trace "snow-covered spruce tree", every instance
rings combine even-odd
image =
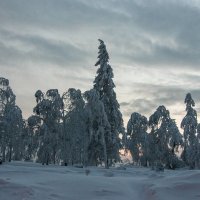
[[[4,115],[6,124],[8,137],[9,155],[9,161],[14,160],[21,160],[23,156],[23,145],[22,136],[24,124],[24,122],[22,118],[22,113],[21,109],[17,106],[16,105],[9,108],[8,109]]]
[[[170,151],[168,155],[168,157],[166,157],[167,162],[165,166],[171,169],[175,169],[176,167],[180,167],[181,163],[179,159],[177,157],[176,153],[180,152],[179,151],[179,147],[182,147],[183,145],[183,138],[179,130],[175,121],[175,120],[170,118],[169,120],[168,127],[168,136],[169,142],[168,146]]]
[[[200,124],[198,124],[197,127],[197,166],[200,170]]]
[[[86,149],[84,157],[84,164],[87,165],[96,165],[104,163],[106,168],[110,167],[109,166],[108,164],[107,147],[112,140],[111,139],[110,125],[107,118],[106,112],[105,112],[103,103],[99,99],[99,94],[95,89],[91,89],[91,90],[85,92],[84,94],[84,98],[85,98],[87,102],[85,107],[86,117],[86,132],[87,134],[85,140],[85,145]]]
[[[165,164],[165,166],[172,169],[176,168],[178,160],[178,159],[175,153],[179,150],[178,149],[179,145],[182,145],[182,137],[178,129],[174,120],[170,118],[170,114],[168,110],[163,106],[159,106],[152,116],[150,116],[149,121],[149,125],[151,129],[151,135],[150,140],[151,138],[151,143],[149,142],[150,147],[149,148],[154,152],[152,156],[153,156],[155,162]]]
[[[45,96],[39,89],[35,94],[37,104],[35,108],[34,109],[34,113],[38,116],[39,116],[42,121],[42,124],[40,128],[40,136],[39,149],[37,153],[39,163],[41,161],[43,165],[45,162],[48,166],[49,162],[51,162],[56,163],[57,155],[58,157],[59,147],[59,139],[62,131],[61,124],[63,106],[63,102],[57,89],[51,89],[46,92]]]
[[[153,129],[157,129],[152,126],[150,129],[152,129],[149,131],[151,132],[147,134],[147,154],[146,152],[147,157],[148,165],[152,167],[153,169],[155,165],[155,164],[157,160],[157,155],[155,151],[158,139],[157,141],[157,135],[155,134],[155,130]]]
[[[181,127],[184,131],[183,136],[184,134],[184,148],[181,158],[182,156],[183,161],[192,169],[195,168],[195,160],[196,162],[198,158],[197,151],[197,139],[196,135],[197,123],[197,114],[195,109],[192,108],[195,106],[195,103],[190,93],[189,92],[186,96],[185,100],[186,108],[186,115],[183,119],[181,123]]]
[[[95,66],[99,66],[94,82],[94,89],[98,91],[100,96],[100,100],[103,102],[105,111],[111,128],[111,133],[110,137],[112,138],[108,139],[113,142],[108,145],[107,144],[107,149],[109,164],[111,164],[115,161],[120,161],[119,152],[120,148],[122,148],[122,142],[119,136],[121,134],[122,134],[122,138],[125,138],[125,131],[123,123],[122,115],[120,111],[120,106],[117,100],[115,90],[114,92],[115,85],[113,81],[113,77],[114,77],[112,68],[109,64],[109,57],[108,53],[106,49],[106,46],[103,41],[99,39],[100,45],[99,44],[98,60],[95,65]]]
[[[36,116],[37,115],[33,115],[28,118],[26,128],[25,145],[25,152],[24,159],[27,161],[33,160],[36,156],[39,145],[39,130],[41,126],[41,121],[40,117]]]
[[[18,106],[16,106],[15,100],[16,98],[12,90],[9,85],[9,80],[1,77],[0,80],[0,125],[1,123],[0,130],[0,152],[3,156],[3,160],[4,162],[7,158],[10,162],[12,159],[19,160],[22,158],[22,137],[21,137],[23,126],[22,112]]]
[[[6,130],[6,126],[4,118],[5,108],[7,103],[9,103],[9,101],[14,102],[15,98],[14,94],[12,92],[13,96],[11,99],[7,98],[8,97],[12,95],[8,95],[10,90],[8,89],[9,87],[9,80],[2,77],[0,77],[0,154],[2,155],[3,159],[4,162],[6,158],[6,154],[7,142],[8,138]],[[13,102],[12,104],[14,104]]]
[[[132,113],[130,118],[128,122],[127,129],[127,144],[132,156],[134,162],[140,163],[145,166],[147,165],[147,155],[146,157],[147,149],[147,134],[148,122],[146,117],[141,115],[141,114],[135,112],[133,113]]]
[[[0,77],[0,111],[1,119],[0,117],[1,122],[0,131],[1,131],[0,138],[0,147],[1,153],[3,157],[3,161],[7,160],[6,159],[6,155],[8,151],[8,142],[9,138],[8,127],[8,123],[6,123],[5,114],[7,113],[8,109],[9,108],[15,106],[15,98],[16,98],[12,91],[12,90],[9,85],[9,80],[2,77]]]
[[[84,107],[85,103],[82,97],[81,92],[78,88],[78,90],[71,88],[65,93],[64,93],[62,97],[64,102],[65,112],[63,116],[63,122],[62,147],[61,156],[66,166],[69,163],[74,164],[78,164],[83,163],[84,142],[85,126],[84,119],[85,121],[84,111]]]

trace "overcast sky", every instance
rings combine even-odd
[[[149,117],[159,105],[165,105],[170,111],[172,117],[179,123],[185,112],[184,100],[186,93],[191,92],[196,104],[196,108],[200,113],[200,1],[195,0],[88,0],[0,0],[0,76],[10,79],[10,85],[17,97],[17,103],[22,110],[25,118],[32,114],[32,110],[35,105],[34,92],[40,88],[44,93],[49,89],[57,88],[61,94],[70,87],[79,88],[83,92],[91,88],[97,69],[94,65],[97,59],[98,45],[98,37],[105,41],[110,56],[110,63],[114,71],[117,96],[126,123],[132,112],[138,112]]]

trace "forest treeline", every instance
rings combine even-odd
[[[55,163],[53,164],[73,165],[77,164],[85,166],[92,165],[103,165],[107,168],[121,161],[120,154],[120,150],[130,151],[134,162],[144,166],[153,166],[161,164],[167,168],[174,169],[178,167],[188,166],[192,169],[200,167],[200,125],[197,121],[197,113],[194,108],[195,104],[190,93],[187,94],[185,99],[186,109],[186,114],[181,123],[181,127],[183,130],[183,136],[180,132],[176,124],[175,120],[170,117],[170,113],[163,105],[158,107],[157,109],[148,119],[140,114],[135,112],[131,114],[126,131],[125,129],[119,103],[118,103],[114,89],[115,85],[113,81],[113,70],[109,63],[109,55],[103,41],[99,39],[100,45],[96,64],[97,68],[97,73],[93,83],[93,88],[83,93],[78,89],[71,88],[61,95],[57,89],[51,89],[45,92],[40,90],[36,91],[35,96],[36,103],[33,109],[33,114],[26,120],[23,119],[21,110],[16,104],[16,97],[9,84],[9,80],[5,78],[0,78],[0,156],[4,162],[14,160],[35,161],[44,164]]]

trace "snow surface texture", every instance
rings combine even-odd
[[[130,200],[189,200],[200,200],[200,171],[196,170],[180,170],[174,171],[156,172],[146,168],[141,168],[137,167],[124,169],[123,167],[119,168],[106,169],[102,168],[88,167],[87,169],[75,167],[53,166],[41,166],[41,164],[18,162],[11,162],[13,163],[0,165],[0,200]]]

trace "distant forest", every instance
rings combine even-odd
[[[152,166],[150,167],[162,166],[169,169],[173,169],[183,167],[187,167],[191,169],[200,168],[200,125],[197,121],[197,113],[194,108],[195,104],[190,93],[187,94],[185,99],[186,113],[182,121],[180,126],[183,130],[183,136],[180,132],[174,119],[170,118],[170,112],[166,109],[164,105],[159,106],[155,112],[148,119],[137,112],[132,113],[125,130],[123,119],[114,89],[115,85],[113,81],[114,76],[112,67],[109,63],[109,55],[103,41],[99,39],[100,45],[96,64],[97,72],[93,82],[93,88],[82,93],[79,89],[71,88],[61,95],[57,89],[51,89],[45,92],[40,90],[36,91],[35,96],[36,103],[33,109],[33,114],[27,120],[23,119],[21,110],[16,104],[16,97],[11,88],[8,79],[1,77],[0,80],[0,159],[4,162],[15,160],[33,161],[48,165],[53,164],[91,166],[97,166],[101,165],[107,168],[121,162],[120,152],[130,152],[134,163],[144,166]]]

